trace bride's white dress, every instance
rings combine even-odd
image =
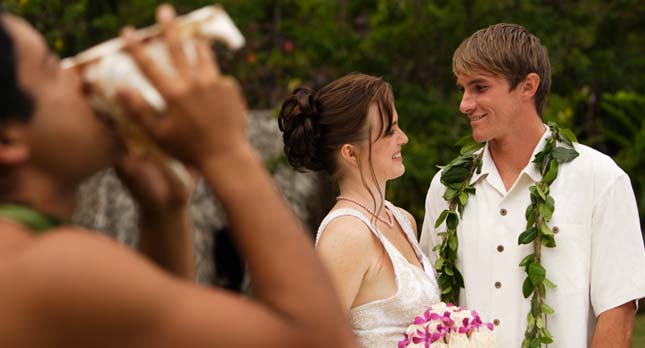
[[[363,304],[350,309],[350,320],[361,347],[366,348],[396,348],[399,341],[403,339],[403,334],[412,321],[428,307],[440,301],[440,293],[432,267],[428,259],[421,251],[409,221],[397,207],[386,201],[385,204],[402,228],[414,250],[417,257],[424,269],[423,271],[410,263],[386,237],[381,234],[367,216],[357,210],[349,208],[336,209],[326,216],[319,227],[316,238],[316,246],[328,223],[341,216],[352,216],[361,220],[375,235],[382,244],[393,265],[396,279],[397,291],[393,296]]]

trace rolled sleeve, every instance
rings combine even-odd
[[[623,173],[610,183],[596,202],[593,212],[591,227],[591,279],[590,290],[591,302],[595,315],[598,316],[605,311],[619,306],[625,303],[645,297],[645,252],[636,203],[628,176]]]

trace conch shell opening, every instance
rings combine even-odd
[[[188,187],[192,185],[192,179],[183,165],[164,153],[153,141],[149,139],[141,128],[126,117],[122,109],[116,101],[116,92],[119,87],[126,87],[136,91],[155,109],[161,114],[166,110],[165,100],[139,69],[133,59],[123,50],[125,44],[121,38],[114,38],[90,48],[72,57],[66,58],[60,62],[63,68],[78,69],[84,82],[91,86],[90,102],[97,111],[110,117],[115,123],[117,132],[131,150],[149,153],[165,165]],[[220,5],[211,5],[194,11],[175,19],[179,33],[189,64],[196,60],[195,43],[197,39],[222,42],[231,50],[239,50],[245,43],[245,39],[230,17]],[[175,74],[165,43],[158,39],[162,32],[157,24],[136,31],[135,35],[145,42],[145,49],[163,71],[169,74]]]

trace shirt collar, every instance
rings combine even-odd
[[[542,178],[541,172],[533,162],[535,155],[541,151],[544,147],[548,138],[552,133],[549,127],[545,125],[544,126],[546,130],[538,142],[534,149],[529,162],[520,174],[525,173],[534,181],[538,183]],[[489,175],[493,171],[497,172],[497,169],[490,153],[489,148],[489,142],[485,142],[487,143],[481,151],[483,151],[482,162],[482,167],[480,173],[474,173],[470,181],[471,185],[483,178]]]

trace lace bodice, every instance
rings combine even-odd
[[[381,234],[370,220],[358,210],[347,208],[338,209],[329,213],[321,223],[316,236],[316,246],[328,223],[341,216],[353,216],[365,223],[383,245],[393,265],[397,287],[397,291],[393,296],[363,304],[350,309],[350,318],[353,329],[360,343],[362,348],[382,348],[397,347],[397,343],[403,338],[403,334],[414,318],[426,308],[440,301],[440,294],[433,269],[427,258],[421,251],[409,221],[398,208],[386,201],[385,204],[401,227],[413,248],[416,255],[424,269],[423,271],[410,263],[386,237]]]

